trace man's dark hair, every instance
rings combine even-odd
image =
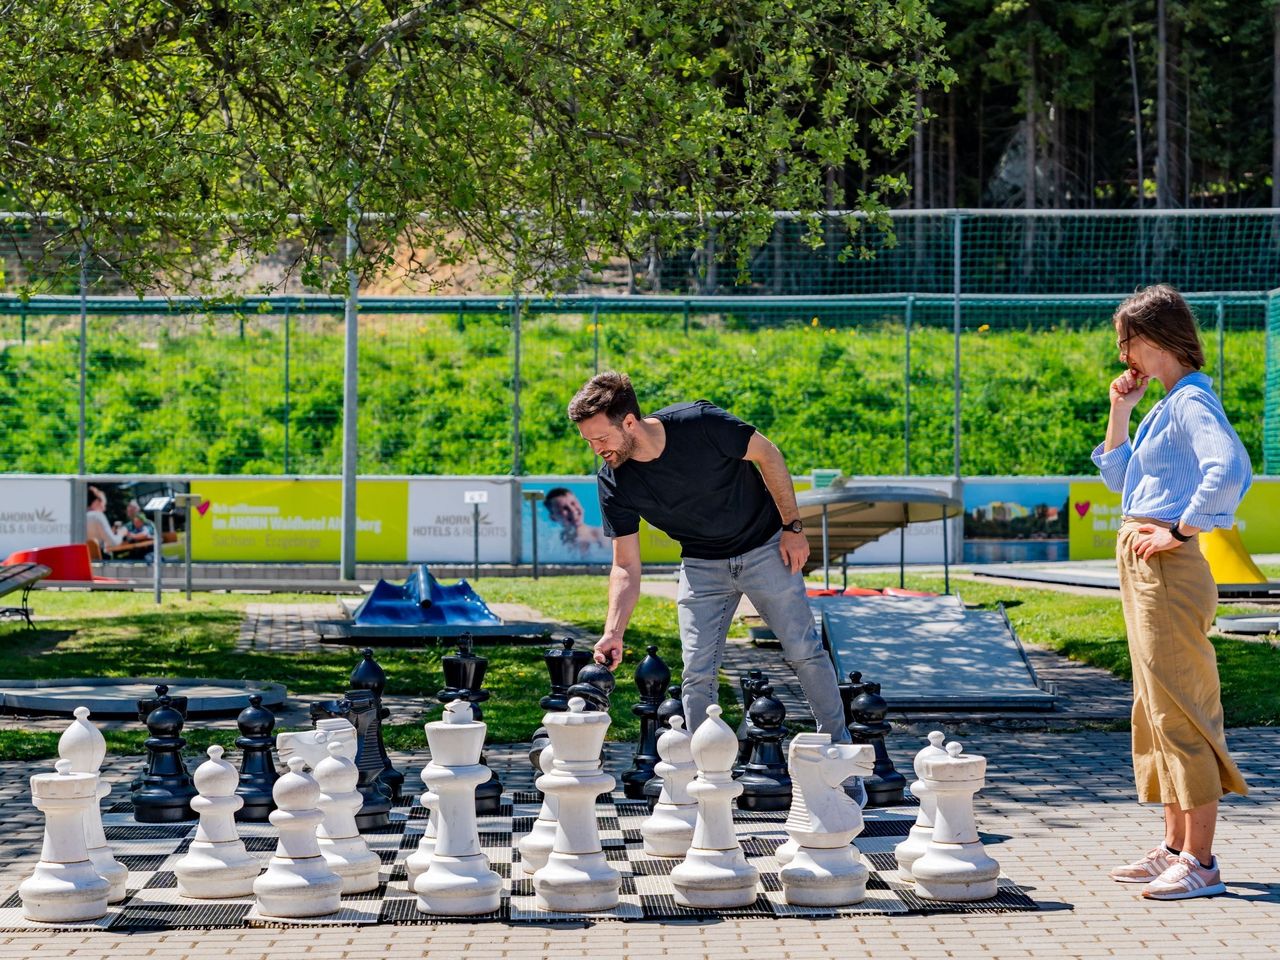
[[[544,506],[549,515],[554,518],[555,515],[552,506],[552,501],[571,493],[571,491],[566,487],[561,486],[550,489],[544,494]]]
[[[1121,341],[1139,336],[1170,353],[1182,364],[1197,370],[1204,366],[1205,358],[1196,320],[1187,302],[1175,288],[1166,284],[1157,284],[1141,289],[1129,297],[1120,305],[1115,314],[1117,328]]]
[[[574,423],[579,423],[603,412],[612,424],[619,425],[629,413],[638,418],[642,416],[634,389],[628,376],[614,371],[606,371],[593,377],[581,388],[568,405],[568,416]]]

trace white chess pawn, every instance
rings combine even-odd
[[[965,902],[992,898],[997,894],[999,864],[986,854],[978,836],[973,807],[974,795],[984,784],[986,761],[982,756],[962,755],[962,746],[957,741],[946,745],[946,757],[925,757],[922,763],[924,784],[936,797],[934,833],[925,853],[911,865],[916,894],[925,899],[953,902]]]
[[[535,901],[540,909],[561,912],[587,912],[613,909],[619,902],[621,874],[609,864],[602,849],[595,813],[595,798],[614,789],[616,779],[602,770],[601,751],[610,720],[608,712],[585,710],[586,703],[581,697],[570,698],[568,712],[548,713],[544,718],[554,757],[551,771],[537,779],[537,788],[554,797],[557,811],[555,843],[545,865],[533,874]]]
[[[554,845],[557,824],[559,816],[555,797],[549,793],[544,793],[541,807],[529,833],[520,838],[518,846],[521,856],[521,867],[524,874],[530,877],[539,869],[545,865]],[[549,741],[539,754],[539,767],[543,776],[550,774],[553,768],[554,748]]]
[[[313,766],[313,773],[321,791],[317,804],[324,816],[317,832],[318,846],[329,867],[342,878],[344,895],[374,890],[378,887],[381,861],[378,855],[370,850],[364,838],[360,836],[355,818],[364,800],[356,788],[359,772],[354,762],[355,742],[327,739],[325,744],[327,755]]]
[[[193,778],[198,794],[190,804],[199,817],[196,836],[187,853],[173,866],[180,895],[193,898],[218,899],[250,896],[253,891],[253,884],[261,869],[261,862],[248,853],[238,834],[234,817],[245,801],[236,792],[240,777],[235,767],[223,759],[224,748],[216,744],[207,748],[208,759],[197,768]]]
[[[714,703],[707,710],[707,717],[692,736],[691,751],[699,773],[687,791],[698,803],[698,811],[692,843],[683,862],[675,866],[671,874],[675,900],[680,906],[725,908],[749,905],[755,901],[758,870],[747,862],[735,833],[733,819],[734,802],[744,788],[732,778],[732,766],[736,759],[739,745],[735,733],[721,718],[722,709]]]
[[[430,858],[434,851],[437,838],[437,825],[439,797],[427,788],[418,797],[419,803],[428,813],[423,833],[416,849],[405,861],[408,889],[412,891],[417,878],[425,873],[430,864]]]
[[[841,906],[859,902],[865,898],[868,873],[852,841],[863,829],[862,811],[842,785],[851,776],[872,776],[876,753],[872,745],[832,744],[829,734],[799,733],[790,741],[788,767],[793,783],[793,798],[785,828],[796,846],[794,854],[779,873],[787,903],[808,906]]]
[[[56,772],[31,776],[33,803],[46,817],[41,857],[32,874],[19,886],[24,918],[37,921],[66,923],[94,920],[107,914],[110,883],[98,874],[89,856],[85,836],[84,817],[90,807],[98,803],[98,778],[96,774],[72,771],[72,762],[64,757],[55,763]]]
[[[895,847],[895,856],[900,874],[904,880],[912,880],[912,866],[925,852],[933,834],[936,799],[923,780],[923,760],[929,757],[941,757],[947,755],[943,747],[945,736],[942,731],[933,731],[928,734],[928,744],[917,753],[913,764],[916,777],[910,788],[911,793],[919,800],[920,806],[915,824],[911,827],[908,837]]]
[[[99,875],[111,884],[109,903],[121,902],[126,896],[127,869],[115,859],[106,841],[102,820],[100,802],[110,794],[112,786],[101,779],[101,768],[106,752],[105,739],[97,727],[89,722],[90,709],[79,705],[74,712],[75,721],[62,733],[58,743],[59,756],[72,762],[72,772],[91,773],[98,778],[98,799],[85,813],[86,842],[90,859]]]
[[[438,834],[427,870],[416,879],[413,885],[419,911],[440,915],[474,915],[496,911],[500,907],[502,880],[481,850],[475,808],[475,788],[490,779],[491,770],[479,762],[487,725],[473,719],[472,708],[466,701],[456,700],[446,705],[443,720],[426,723],[426,733],[433,760],[423,770],[423,779],[438,798]]]
[[[652,812],[641,827],[645,854],[658,857],[683,857],[691,844],[697,817],[698,804],[688,793],[688,787],[698,772],[692,758],[691,737],[683,728],[684,719],[677,715],[669,719],[669,728],[657,739],[657,752],[661,760],[655,767],[655,775],[662,778],[661,792]]]
[[[309,918],[333,913],[340,909],[342,880],[329,866],[320,851],[316,831],[324,817],[317,805],[321,790],[314,778],[304,772],[305,760],[298,755],[288,760],[289,772],[277,779],[272,794],[278,808],[270,813],[270,822],[279,830],[279,840],[275,854],[269,861],[266,871],[258,877],[253,886],[258,913],[264,916],[286,918]]]

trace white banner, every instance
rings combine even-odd
[[[0,560],[17,551],[71,543],[72,501],[72,480],[58,478],[20,479],[0,476]]]
[[[513,561],[513,549],[516,543],[512,505],[516,486],[511,479],[476,478],[446,479],[410,479],[409,484],[407,558],[410,563],[463,563],[472,561],[474,554],[475,509],[479,508],[479,558],[481,563],[509,563]],[[468,500],[468,494],[487,492],[487,502],[477,504]]]

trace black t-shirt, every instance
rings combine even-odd
[[[667,440],[661,456],[649,462],[628,461],[615,470],[605,463],[598,472],[598,489],[605,533],[613,538],[637,533],[641,517],[680,543],[683,557],[725,560],[765,544],[781,527],[781,516],[755,465],[743,459],[755,428],[705,400],[668,406],[651,415],[662,422]]]

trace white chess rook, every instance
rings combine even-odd
[[[895,847],[895,855],[899,871],[904,880],[912,880],[912,866],[925,852],[933,834],[936,799],[923,780],[923,759],[930,757],[941,757],[947,755],[942,745],[945,737],[942,731],[933,731],[928,734],[928,744],[917,753],[914,761],[915,781],[911,784],[910,791],[919,801],[920,805],[915,824],[911,827],[908,837]]]
[[[58,745],[59,757],[71,760],[73,772],[94,774],[98,778],[97,799],[85,814],[86,841],[89,857],[99,875],[111,884],[109,903],[121,902],[126,896],[127,868],[116,861],[106,841],[101,815],[101,801],[111,793],[111,786],[101,779],[100,771],[106,752],[105,739],[97,727],[89,722],[90,710],[80,705],[74,712],[75,720],[61,735]]]
[[[684,860],[671,871],[675,902],[686,907],[726,908],[749,905],[755,901],[758,871],[747,862],[735,834],[733,819],[734,802],[744,787],[732,779],[732,767],[738,752],[736,733],[721,719],[721,708],[714,704],[707,708],[707,717],[692,736],[691,751],[699,773],[687,792],[697,801],[698,809],[692,844]]]
[[[669,728],[657,739],[657,752],[661,761],[655,765],[655,775],[662,778],[661,792],[652,812],[640,827],[645,854],[658,857],[684,857],[691,844],[697,817],[698,804],[689,794],[688,787],[698,773],[692,758],[690,735],[683,729],[684,719],[673,715],[669,720]]]
[[[496,911],[500,905],[502,881],[481,850],[475,808],[476,787],[490,779],[491,770],[479,762],[487,725],[473,719],[471,705],[459,699],[445,706],[444,720],[427,723],[425,727],[432,759],[423,772],[423,780],[438,798],[438,832],[427,870],[414,881],[418,910],[435,915],[474,915]]]
[[[982,756],[962,755],[962,745],[952,741],[946,745],[946,757],[925,757],[922,763],[924,784],[936,797],[934,833],[925,853],[911,865],[916,894],[925,899],[953,902],[963,902],[988,899],[997,894],[999,864],[986,854],[978,836],[973,807],[974,795],[984,784],[986,761]]]
[[[604,711],[586,711],[583,698],[572,697],[568,712],[547,714],[544,718],[554,757],[552,770],[537,779],[538,788],[554,799],[558,812],[554,844],[545,864],[533,874],[535,901],[540,909],[559,912],[586,912],[612,909],[618,905],[621,874],[609,864],[602,850],[595,814],[595,797],[612,790],[616,779],[603,771],[600,754],[611,717]]]
[[[555,797],[549,793],[544,793],[541,807],[529,833],[520,838],[518,845],[521,857],[521,869],[525,875],[531,877],[539,869],[545,865],[554,845],[557,823],[559,816]],[[542,775],[548,775],[553,769],[554,750],[549,741],[539,754],[539,767]]]
[[[270,822],[279,830],[279,842],[265,872],[258,877],[253,886],[258,913],[264,916],[283,918],[307,918],[327,915],[340,909],[342,880],[330,867],[320,851],[316,832],[324,814],[316,807],[320,794],[319,785],[313,777],[304,772],[305,760],[299,755],[288,760],[289,772],[279,778],[273,788],[273,796],[278,808],[270,813]]]
[[[828,734],[800,733],[793,738],[789,747],[788,766],[794,789],[786,829],[795,847],[794,854],[780,872],[786,903],[808,906],[838,906],[856,903],[865,898],[868,871],[852,841],[864,829],[861,808],[846,792],[842,784],[851,776],[872,776],[876,752],[872,745],[832,744]]]
[[[33,803],[45,816],[45,827],[41,857],[32,874],[19,887],[23,913],[27,919],[46,922],[83,922],[103,917],[107,912],[111,884],[97,873],[88,853],[84,820],[87,811],[98,803],[98,778],[95,773],[73,772],[71,760],[62,757],[55,764],[56,772],[33,775],[31,779]]]
[[[253,891],[253,884],[261,869],[261,862],[248,853],[238,834],[234,817],[245,801],[235,793],[240,778],[236,768],[223,759],[224,748],[215,744],[207,749],[208,760],[197,767],[193,778],[198,794],[192,801],[192,809],[200,816],[196,835],[187,852],[173,867],[180,895],[193,898],[218,899],[250,896]]]

